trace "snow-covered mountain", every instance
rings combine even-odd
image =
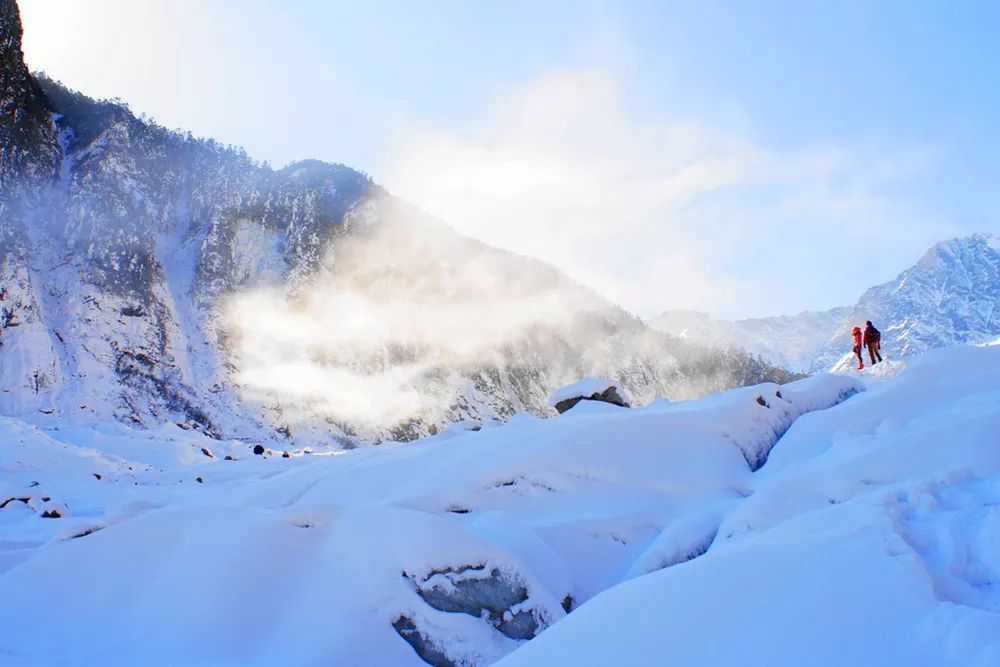
[[[0,663],[7,665],[369,665],[402,666],[561,665],[891,665],[984,667],[998,664],[1000,649],[1000,346],[959,346],[845,375],[821,375],[781,386],[766,383],[680,404],[661,400],[639,410],[584,400],[556,418],[521,417],[473,432],[465,425],[419,440],[345,452],[254,456],[244,442],[215,440],[170,424],[142,431],[120,423],[40,428],[5,416],[0,424]]]
[[[736,385],[788,378],[786,373],[741,352],[699,349],[660,333],[537,261],[510,255],[462,237],[385,192],[366,176],[345,166],[306,160],[275,171],[238,150],[139,120],[122,104],[92,100],[26,69],[20,49],[21,29],[14,0],[0,0],[0,72],[3,96],[0,123],[0,290],[4,290],[0,359],[0,414],[83,421],[114,419],[151,426],[169,420],[219,436],[292,437],[334,445],[413,437],[455,420],[505,418],[524,410],[550,414],[545,398],[552,388],[583,375],[610,375],[640,403],[662,394],[681,398]]]
[[[803,372],[815,372],[830,369],[850,350],[850,329],[871,319],[881,331],[884,354],[891,358],[901,358],[951,344],[985,342],[1000,334],[1000,238],[985,233],[941,242],[930,248],[920,260],[893,280],[866,290],[855,305],[796,315],[731,321],[719,320],[693,311],[668,311],[651,322],[652,326],[690,341],[716,345],[736,345],[784,367]]]

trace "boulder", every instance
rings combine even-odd
[[[434,667],[457,667],[458,663],[451,659],[445,652],[441,646],[426,634],[421,631],[409,617],[401,616],[392,623],[393,627],[396,631],[414,650],[423,661]]]
[[[502,634],[512,639],[524,640],[533,638],[542,627],[534,613],[523,605],[528,599],[528,591],[524,584],[513,577],[504,573],[498,568],[488,568],[483,565],[471,565],[455,569],[448,568],[433,571],[421,579],[409,577],[416,587],[416,592],[429,606],[440,611],[466,614],[480,618],[484,618]]]
[[[549,398],[549,405],[557,410],[558,414],[563,414],[582,400],[589,400],[609,403],[618,406],[628,408],[630,404],[619,389],[607,378],[595,377],[586,377],[577,382],[563,387],[554,392]]]

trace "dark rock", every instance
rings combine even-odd
[[[203,481],[202,477],[198,476],[200,477],[196,477],[196,481],[199,483],[203,483]]]
[[[767,403],[763,397],[758,395],[756,398],[756,401],[760,406],[765,407],[769,407]]]
[[[120,313],[124,316],[133,317],[141,317],[146,314],[144,310],[141,306],[137,305],[128,305],[124,306],[120,309]]]
[[[562,414],[569,410],[582,400],[589,400],[605,402],[622,407],[630,407],[629,403],[621,396],[616,387],[612,386],[602,392],[593,394],[589,396],[581,396],[565,399],[559,402],[554,406],[558,413]]]
[[[290,454],[287,450],[283,452],[282,457],[283,458],[291,458],[291,456]]]
[[[213,458],[214,458],[214,456],[212,452],[207,448],[203,447],[201,450],[202,454],[208,457]]]
[[[231,455],[226,455],[224,458],[224,460],[229,461],[235,461],[236,459]]]
[[[566,613],[570,613],[573,607],[574,601],[573,597],[571,595],[567,594],[561,602],[561,606]]]
[[[414,650],[421,659],[425,662],[435,667],[458,667],[457,663],[447,656],[439,645],[427,635],[419,630],[411,619],[405,616],[401,616],[392,623],[394,629]]]
[[[93,473],[94,477],[98,480],[100,480],[102,479],[102,475],[99,473]]]
[[[262,445],[258,444],[253,447],[253,454],[258,455],[262,455],[264,454],[266,450],[265,449]]]
[[[528,599],[527,589],[522,583],[501,572],[498,568],[487,570],[484,564],[453,569],[434,570],[420,582],[408,576],[415,585],[418,595],[430,606],[440,611],[466,614],[481,618],[485,613],[489,623],[504,635],[513,639],[531,639],[541,629],[533,612],[523,609],[513,614],[512,608]],[[438,575],[448,579],[448,585],[444,586],[434,580]]]
[[[76,539],[84,537],[92,534],[97,532],[103,528],[102,526],[94,526],[74,535],[72,535],[70,539]]]

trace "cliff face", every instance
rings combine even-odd
[[[47,100],[25,65],[21,48],[22,28],[15,0],[0,0],[0,184],[10,187],[15,176],[19,179],[27,178],[36,183],[53,175],[58,160],[59,150],[54,124]]]

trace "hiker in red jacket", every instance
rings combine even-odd
[[[866,321],[866,326],[863,335],[863,344],[867,347],[872,365],[882,361],[880,353],[880,334],[879,330],[875,328],[871,321]]]
[[[857,356],[858,362],[857,370],[861,370],[864,368],[861,353],[863,337],[861,329],[859,327],[855,326],[852,331],[853,343],[853,353]]]

